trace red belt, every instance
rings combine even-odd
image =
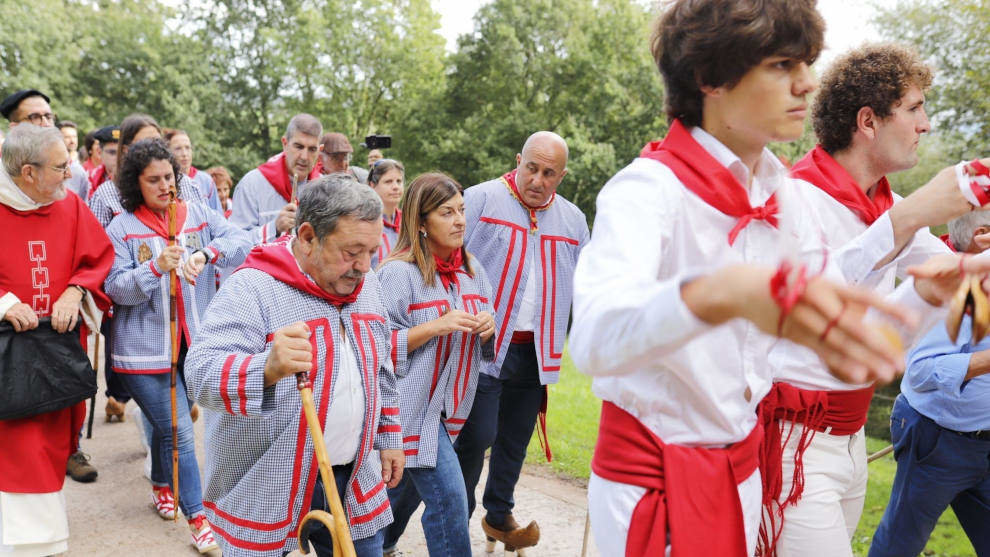
[[[514,331],[510,340],[510,344],[521,344],[534,343],[535,339],[534,332],[532,331]]]
[[[648,490],[633,510],[626,545],[626,557],[664,554],[669,531],[673,557],[691,557],[699,555],[746,556],[745,526],[737,485],[751,476],[758,466],[759,446],[764,436],[759,423],[745,440],[723,449],[694,448],[665,443],[633,416],[606,400],[603,404],[598,439],[591,467],[597,476],[613,481],[643,487]]]
[[[803,455],[817,432],[826,432],[833,435],[853,435],[864,426],[874,390],[874,386],[850,391],[817,391],[801,389],[786,383],[775,383],[768,394],[760,403],[758,411],[766,435],[760,457],[760,466],[763,478],[763,490],[764,520],[760,530],[760,554],[766,557],[774,557],[776,542],[780,534],[784,509],[798,501],[803,493],[804,482]],[[794,476],[785,484],[783,476],[783,447],[792,436],[797,425],[801,426],[794,458]],[[786,484],[790,486],[785,497],[780,499]]]

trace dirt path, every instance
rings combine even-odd
[[[102,411],[105,405],[101,376],[92,439],[83,439],[82,447],[99,471],[98,481],[84,485],[66,478],[65,488],[70,524],[69,556],[113,556],[136,555],[142,557],[198,556],[190,541],[188,530],[184,519],[174,523],[160,520],[151,503],[150,485],[143,475],[144,451],[140,443],[138,430],[130,415],[125,423],[105,423]],[[531,557],[578,557],[581,553],[586,511],[585,489],[575,482],[560,480],[541,467],[526,468],[516,491],[516,515],[520,521],[534,519],[540,523],[542,538],[540,544],[525,553]],[[408,556],[426,556],[427,552],[417,512],[398,548]],[[475,513],[471,525],[474,557],[486,557],[484,538],[480,524],[483,511]],[[203,419],[196,424],[197,453],[203,470]],[[588,552],[589,556],[599,556],[593,547]],[[480,488],[476,496],[480,503],[482,493]],[[494,555],[501,556],[502,550],[500,546]],[[130,401],[128,410],[136,406]]]

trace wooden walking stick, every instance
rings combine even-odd
[[[290,202],[298,205],[298,179],[294,171],[291,178],[291,197]]]
[[[312,382],[307,372],[296,373],[297,385],[301,397],[304,413],[312,440],[325,495],[330,507],[331,513],[320,510],[313,510],[306,514],[300,523],[298,529],[299,550],[304,554],[308,554],[307,544],[308,540],[307,525],[314,519],[327,527],[331,534],[334,556],[356,557],[347,519],[336,485],[333,473],[326,450],[322,429],[313,399]]]
[[[100,356],[100,341],[101,335],[98,329],[94,336],[94,347],[93,366],[94,372],[98,375]],[[88,418],[86,439],[91,439],[95,412],[96,396],[95,392],[90,401],[90,412]]]
[[[179,483],[177,419],[177,403],[176,384],[179,346],[177,316],[177,303],[176,298],[178,283],[177,269],[173,268],[169,273],[171,366],[170,376],[171,429],[172,449],[172,483],[175,505],[177,511],[179,502]],[[170,199],[167,212],[168,222],[168,246],[176,245],[176,192],[174,188],[170,190]],[[173,520],[177,520],[178,512],[174,512]]]

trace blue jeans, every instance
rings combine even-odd
[[[468,524],[467,499],[459,462],[444,427],[441,423],[438,440],[436,468],[406,468],[398,486],[388,490],[394,521],[386,530],[384,544],[385,549],[394,547],[405,529],[411,516],[417,509],[421,500],[425,502],[426,507],[421,519],[430,557],[459,557],[471,555],[471,545]]]
[[[384,528],[372,536],[357,540],[353,540],[355,551],[357,557],[381,557],[383,544]],[[328,557],[333,556],[332,539],[325,527],[321,527],[311,534],[309,539],[311,547],[318,557]],[[352,472],[353,464],[333,466],[334,481],[342,500],[345,496],[347,484]],[[330,511],[323,485],[322,478],[317,476],[312,499],[311,510],[319,510]]]
[[[528,445],[535,427],[545,390],[539,379],[538,364],[534,343],[510,344],[499,378],[481,374],[472,410],[455,444],[466,486],[469,517],[475,508],[475,490],[483,467],[485,451],[491,446],[488,476],[483,498],[489,524],[497,527],[502,525],[514,506],[514,488],[520,476]]]
[[[161,485],[166,483],[171,484],[172,474],[172,449],[171,426],[170,378],[168,373],[160,374],[119,374],[126,387],[153,427],[152,442],[152,481]],[[185,384],[181,374],[177,374],[176,387],[176,404],[178,420],[179,484],[178,500],[181,511],[188,517],[203,510],[200,473],[196,458],[193,426],[189,413],[188,401],[185,395]],[[169,485],[174,491],[176,486]]]
[[[891,415],[891,430],[897,464],[890,500],[872,541],[869,557],[920,555],[923,550],[937,521],[948,506],[952,507],[978,555],[990,555],[990,473],[990,440],[973,439],[943,428],[930,419],[914,410],[902,395],[896,399]]]

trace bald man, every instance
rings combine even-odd
[[[464,194],[467,215],[466,248],[480,261],[495,287],[492,302],[496,316],[496,359],[482,371],[472,411],[455,442],[467,488],[470,513],[475,507],[474,492],[481,473],[485,450],[492,447],[483,504],[487,512],[482,524],[491,547],[496,539],[510,548],[529,547],[540,539],[536,521],[521,529],[513,517],[514,490],[538,416],[546,411],[547,386],[558,381],[572,297],[572,277],[579,253],[590,235],[584,214],[573,204],[555,193],[567,171],[568,149],[564,140],[554,132],[540,131],[529,137],[516,158],[517,168],[496,179],[468,188]],[[551,456],[549,444],[544,444],[548,461]]]

